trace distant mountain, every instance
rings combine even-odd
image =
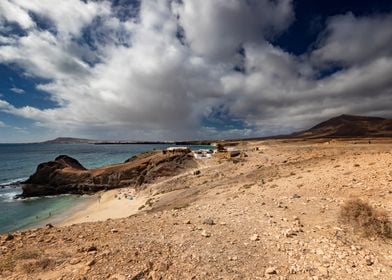
[[[267,139],[292,138],[345,138],[368,137],[392,137],[392,119],[388,119],[377,117],[373,117],[349,115],[344,114],[320,123],[307,130],[291,134],[292,135],[283,135],[271,137],[255,138],[250,138],[245,140]],[[145,141],[107,141],[86,139],[67,137],[60,137],[53,140],[46,141],[41,143],[48,144],[98,144],[102,145],[115,144],[162,144],[185,145],[209,145],[212,141],[181,141],[175,142]]]
[[[43,142],[41,143],[46,144],[93,144],[97,142],[96,140],[85,139],[68,137],[60,137],[55,139]]]
[[[108,141],[106,140],[95,140],[78,138],[66,137],[60,137],[55,139],[43,142],[40,143],[45,144],[84,144],[107,145],[130,144],[150,144],[154,145],[159,144],[185,145],[210,145],[211,141],[196,140],[194,141],[180,141],[176,142],[172,141],[135,141],[113,140]]]
[[[378,117],[372,117],[348,115],[341,115],[320,123],[308,130],[292,134],[291,137],[300,138],[337,138],[341,137],[345,138],[354,137],[392,137],[392,120]]]

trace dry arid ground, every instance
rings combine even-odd
[[[193,170],[170,179],[146,187],[141,195],[150,197],[137,215],[122,219],[80,224],[64,227],[49,227],[0,236],[0,279],[236,279],[392,279],[392,240],[388,234],[388,214],[392,212],[392,140],[382,140],[308,141],[293,141],[273,140],[267,141],[240,143],[241,157],[229,160],[218,155],[213,158],[199,161],[198,173]],[[355,212],[367,216],[370,222],[382,220],[382,231],[367,229],[368,223],[355,220]],[[352,209],[352,204],[359,209]]]

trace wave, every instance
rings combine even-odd
[[[72,194],[51,195],[47,196],[34,197],[22,198],[15,198],[16,196],[21,194],[21,191],[11,191],[13,192],[0,193],[0,202],[6,202],[25,201],[29,201],[47,199],[52,199],[70,196],[72,196]]]
[[[16,196],[22,193],[21,188],[18,188],[18,184],[26,180],[28,178],[16,178],[18,179],[13,179],[6,182],[4,182],[0,183],[0,202],[11,202],[15,201],[15,196]]]
[[[0,188],[3,187],[9,187],[14,186],[18,184],[27,180],[29,178],[25,177],[23,178],[21,178],[13,179],[9,181],[0,183]]]
[[[10,202],[14,201],[15,196],[21,193],[20,191],[11,191],[13,192],[0,193],[0,201],[3,202]]]
[[[86,195],[68,194],[60,194],[58,195],[50,195],[34,197],[19,198],[15,198],[12,200],[17,201],[27,201],[43,199],[54,199],[63,197],[74,196],[83,197],[87,197],[90,195]],[[15,194],[21,194],[19,193],[21,192],[17,193]]]

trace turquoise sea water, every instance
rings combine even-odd
[[[142,144],[132,145],[107,145],[71,144],[62,145],[52,144],[0,144],[0,233],[8,232],[28,227],[43,221],[48,218],[58,214],[74,205],[85,198],[71,195],[52,197],[35,198],[23,200],[15,200],[14,196],[21,193],[21,189],[17,187],[12,186],[12,182],[23,180],[27,179],[35,170],[38,164],[47,161],[53,160],[59,155],[64,154],[75,158],[83,165],[88,168],[123,162],[130,157],[139,153],[156,149],[162,149],[170,145],[146,145]]]

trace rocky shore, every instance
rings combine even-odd
[[[88,170],[80,164],[77,160],[65,155],[58,156],[54,161],[43,163],[38,166],[36,172],[30,176],[28,180],[22,183],[23,193],[19,196],[22,198],[53,195],[66,194],[91,194],[96,192],[118,188],[131,187],[138,189],[144,184],[155,182],[158,178],[174,176],[188,168],[197,166],[192,155],[188,152],[183,152],[179,151],[168,153],[164,153],[159,151],[141,154],[128,159],[124,163]]]
[[[0,279],[215,279],[392,279],[392,246],[389,236],[363,230],[371,220],[356,224],[340,218],[347,200],[358,197],[366,203],[365,211],[383,214],[382,219],[387,220],[387,215],[392,213],[391,197],[392,167],[392,140],[385,139],[359,140],[294,140],[255,141],[239,143],[240,156],[233,159],[219,155],[192,163],[190,168],[158,180],[146,181],[139,192],[145,199],[134,215],[120,219],[108,219],[62,227],[49,225],[43,228],[0,236]],[[115,201],[126,203],[122,195],[120,200],[115,198],[109,208],[115,208]]]

